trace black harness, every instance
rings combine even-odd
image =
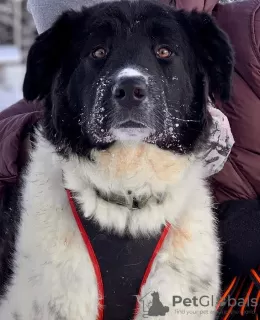
[[[153,237],[146,238],[142,237],[134,238],[129,235],[120,236],[103,230],[101,231],[99,226],[91,219],[84,218],[80,212],[80,208],[75,203],[69,191],[67,191],[72,211],[91,258],[97,279],[99,294],[100,298],[101,296],[99,314],[96,320],[128,320],[133,319],[138,309],[137,297],[139,296],[141,288],[145,284],[151,269],[154,259],[159,251],[167,234],[169,228],[168,224],[162,231],[160,235]]]

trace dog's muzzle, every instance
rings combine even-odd
[[[154,131],[150,127],[147,113],[149,101],[148,77],[137,69],[127,68],[117,74],[115,78],[114,85],[112,89],[112,100],[114,105],[116,106],[117,114],[116,120],[111,131],[117,140],[142,140],[150,135]]]

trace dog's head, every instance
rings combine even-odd
[[[157,298],[158,300],[159,296],[159,293],[158,292],[154,292],[150,294],[152,295],[152,297],[156,299]]]
[[[126,2],[104,3],[77,13],[72,11],[63,14],[51,28],[37,38],[29,53],[27,65],[27,71],[24,83],[24,97],[28,100],[43,100],[46,109],[44,126],[47,137],[63,155],[73,152],[81,156],[89,155],[92,148],[105,149],[118,140],[141,140],[178,153],[192,153],[207,131],[210,119],[206,106],[208,97],[218,96],[223,100],[228,98],[230,91],[230,83],[233,65],[233,54],[226,35],[217,27],[211,17],[204,13],[177,11],[170,8],[145,1],[139,2]]]

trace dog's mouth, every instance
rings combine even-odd
[[[132,120],[129,120],[122,122],[116,127],[119,129],[130,128],[134,128],[132,129],[136,128],[141,129],[147,128],[147,127],[144,123],[137,121]]]
[[[111,129],[111,132],[113,136],[114,136],[116,140],[124,141],[125,140],[132,140],[141,141],[146,138],[150,136],[155,131],[143,123],[139,121],[128,120],[118,124],[117,126]]]

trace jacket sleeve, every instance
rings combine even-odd
[[[228,118],[234,138],[235,144],[231,152],[230,156],[223,169],[214,177],[213,186],[215,196],[218,202],[222,202],[228,200],[245,199],[256,199],[260,194],[260,127],[259,123],[260,113],[260,13],[260,0],[249,0],[247,1],[237,1],[229,4],[217,6],[214,14],[219,26],[228,34],[235,51],[236,62],[234,75],[233,76],[231,100],[227,103],[219,103],[218,107]]]
[[[16,183],[23,161],[26,157],[25,139],[32,126],[40,119],[42,118],[42,110],[39,103],[29,103],[23,100],[21,100],[12,106],[0,112],[0,200],[3,195],[5,187]]]
[[[184,9],[188,11],[195,10],[193,9],[200,11],[204,11],[208,13],[211,13],[218,2],[218,0],[173,0],[160,0],[162,3],[174,6],[178,9]]]
[[[184,9],[190,11],[194,9],[198,10],[199,11],[204,11],[210,14],[218,2],[218,0],[176,0],[176,8],[179,9]]]
[[[233,276],[250,273],[249,272],[251,268],[256,268],[260,263],[260,199],[256,200],[233,200],[224,202],[217,207],[216,213],[219,221],[218,226],[219,234],[222,248],[222,264],[225,271]]]

